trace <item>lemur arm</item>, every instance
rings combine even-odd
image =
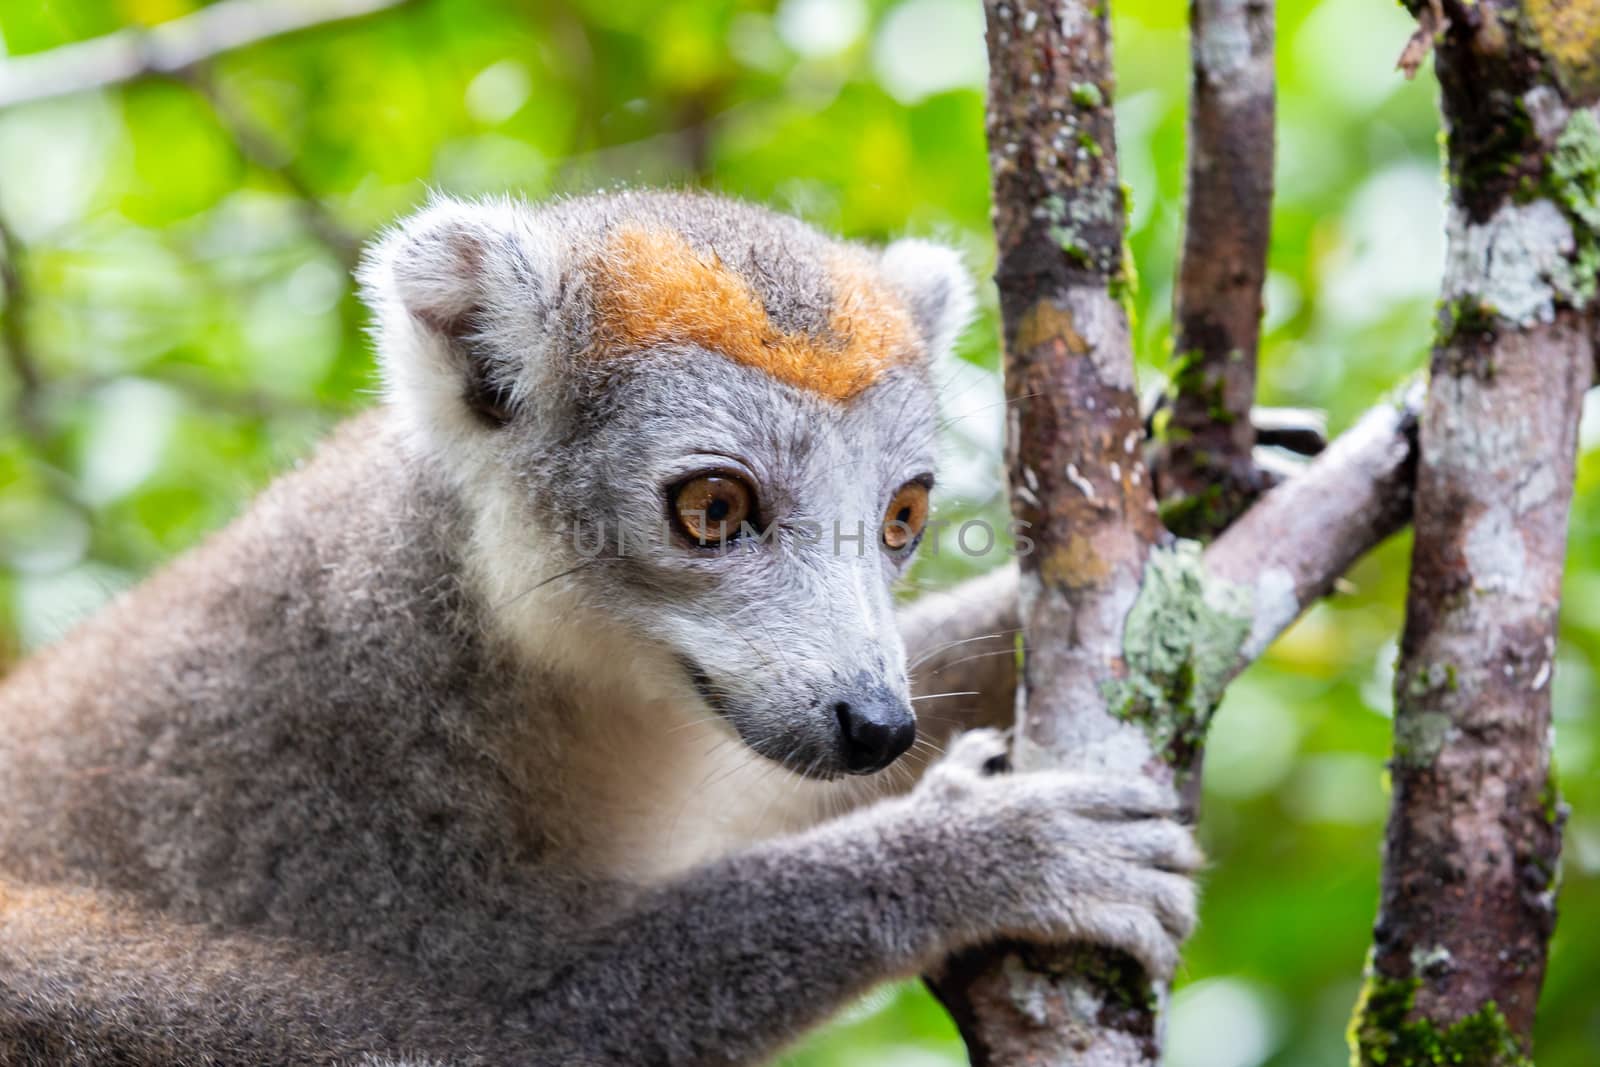
[[[1053,772],[988,777],[1006,752],[1000,735],[983,730],[962,739],[915,791],[806,832],[736,853],[648,891],[612,922],[573,944],[551,979],[485,1003],[467,1003],[358,957],[317,955],[289,943],[216,932],[141,914],[96,891],[0,887],[0,1061],[11,1067],[187,1067],[201,1064],[384,1067],[518,1063],[530,1067],[739,1064],[757,1062],[879,981],[916,973],[948,952],[996,937],[1046,941],[1084,940],[1119,947],[1165,975],[1194,918],[1190,872],[1199,860],[1188,833],[1169,818],[1174,800],[1147,782],[1081,778]]]
[[[378,963],[351,955],[323,955],[287,941],[218,932],[199,925],[175,922],[139,909],[116,895],[87,889],[23,886],[0,881],[0,1063],[13,1067],[181,1067],[200,1064],[380,1067],[429,1067],[433,1060],[400,1058],[408,1050],[444,1051],[451,1067],[471,1067],[506,1062],[484,1052],[527,1047],[529,1036],[481,1008],[383,969]]]
[[[758,1063],[878,982],[921,973],[950,952],[1000,938],[1050,942],[1085,940],[1123,949],[1156,974],[1169,974],[1192,920],[1193,886],[1186,875],[1200,860],[1187,831],[1168,818],[1174,810],[1170,795],[1146,782],[1083,777],[1054,772],[991,776],[1005,759],[1006,741],[993,730],[965,734],[909,795],[885,801],[790,838],[774,840],[715,862],[647,895],[623,918],[580,947],[563,974],[532,1001],[532,1022],[608,1063],[644,1063],[674,1066]]]

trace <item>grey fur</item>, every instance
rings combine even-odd
[[[970,734],[907,795],[883,798],[894,778],[840,779],[829,702],[863,679],[907,697],[906,664],[888,590],[905,561],[867,540],[833,551],[832,522],[874,524],[897,486],[930,470],[935,416],[926,358],[956,335],[971,300],[952,255],[904,243],[882,258],[885,280],[906,299],[928,350],[845,404],[824,400],[705,351],[661,350],[595,365],[578,359],[593,304],[581,263],[617,219],[646,216],[742,273],[784,329],[819,331],[835,298],[821,266],[828,240],[797,222],[717,198],[626,193],[534,207],[440,203],[387,240],[364,271],[390,390],[387,404],[341,428],[308,464],[278,480],[241,519],[18,669],[0,688],[0,1064],[733,1064],[759,1061],[878,981],[917,973],[952,950],[998,937],[1093,940],[1121,947],[1165,975],[1193,921],[1194,844],[1150,785],[1044,773],[994,776],[999,735]],[[776,531],[768,543],[716,555],[663,534],[664,487],[712,462],[746,470]],[[502,425],[473,414],[470,380],[480,374],[508,401]],[[605,550],[594,559],[572,533],[603,527]],[[684,661],[708,676],[713,710]]]

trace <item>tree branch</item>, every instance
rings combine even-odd
[[[23,271],[24,250],[20,240],[4,219],[0,219],[0,250],[5,258],[0,263],[0,289],[4,295],[3,316],[0,320],[0,349],[18,384],[13,406],[20,430],[33,446],[24,455],[56,499],[76,512],[92,527],[97,519],[94,510],[81,496],[74,478],[46,458],[50,429],[46,416],[48,391],[59,384],[45,377],[36,360],[26,324],[30,295]]]
[[[1014,420],[1008,442],[1013,512],[1037,547],[1020,559],[1020,611],[1025,650],[1014,757],[1018,768],[1065,762],[1128,774],[1143,773],[1153,749],[1140,724],[1111,713],[1106,694],[1122,659],[1124,621],[1139,591],[1151,545],[1163,536],[1141,452],[1143,433],[1124,306],[1124,197],[1118,178],[1111,97],[1114,83],[1108,7],[1076,0],[986,0],[990,85],[987,129],[993,182],[1007,400]],[[1093,946],[1050,949],[997,945],[949,959],[930,982],[960,1028],[976,1064],[1063,1063],[1154,1064],[1160,1051],[1149,981],[1128,957]],[[1086,1010],[1097,1025],[1081,1024]]]
[[[130,28],[105,36],[0,61],[0,108],[111,86],[152,75],[178,75],[223,54],[270,39],[362,17],[398,6],[406,0],[223,0],[190,14],[149,28]]]
[[[1206,573],[1249,588],[1253,597],[1249,633],[1226,672],[1228,679],[1245,669],[1310,605],[1326,594],[1355,561],[1410,522],[1417,422],[1422,396],[1420,385],[1408,388],[1398,400],[1375,407],[1299,474],[1265,494],[1245,515],[1204,551]],[[1008,566],[914,601],[901,611],[900,626],[912,662],[914,687],[918,693],[958,692],[978,695],[952,699],[941,708],[938,725],[953,721],[962,727],[1009,724],[1015,709],[1018,571]]]
[[[362,240],[336,219],[294,164],[290,153],[275,141],[270,134],[220,88],[207,70],[197,68],[185,74],[184,79],[206,100],[244,159],[253,166],[275,177],[296,200],[299,214],[308,231],[341,262],[347,273],[355,267],[360,257]]]
[[[7,222],[0,218],[0,254],[4,255],[0,267],[0,290],[4,297],[3,316],[0,320],[0,344],[3,348],[6,361],[17,381],[17,394],[13,406],[19,425],[27,435],[36,439],[43,434],[43,418],[37,404],[44,385],[43,376],[35,360],[26,328],[27,289],[22,273],[23,246]]]
[[[1417,426],[1423,395],[1420,383],[1406,387],[1393,399],[1373,407],[1302,472],[1267,492],[1203,552],[1207,574],[1252,590],[1251,628],[1227,676],[1231,679],[1261,655],[1271,642],[1314,602],[1327,594],[1353,563],[1411,521]]]
[[[1152,464],[1164,521],[1176,534],[1204,538],[1217,535],[1265,487],[1251,459],[1255,436],[1251,419],[1272,203],[1274,142],[1274,14],[1272,0],[1190,0],[1192,72],[1185,232],[1174,296],[1175,339],[1168,391],[1156,422],[1158,445]]]
[[[1534,1014],[1554,923],[1562,812],[1549,771],[1550,687],[1581,399],[1593,376],[1600,320],[1594,270],[1600,254],[1600,115],[1593,50],[1573,44],[1600,31],[1600,16],[1591,6],[1564,22],[1517,0],[1445,3],[1445,26],[1436,27],[1438,5],[1413,7],[1435,40],[1451,189],[1442,307],[1421,431],[1416,528],[1405,625],[1397,671],[1393,789],[1379,911],[1367,980],[1350,1032],[1358,1065],[1443,1061],[1490,1067],[1530,1064]]]

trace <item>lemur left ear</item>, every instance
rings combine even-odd
[[[457,437],[507,423],[525,402],[534,385],[539,354],[545,343],[543,324],[556,287],[556,255],[553,243],[526,208],[508,201],[467,202],[438,198],[390,232],[368,253],[359,272],[364,298],[376,315],[381,363],[388,397],[425,436]]]
[[[924,240],[907,238],[890,244],[882,254],[882,269],[890,281],[905,298],[930,355],[936,357],[947,354],[970,321],[975,308],[973,282],[958,253],[950,247]]]

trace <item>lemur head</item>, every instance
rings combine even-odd
[[[932,360],[950,347],[972,310],[971,284],[952,250],[911,239],[877,250],[833,240],[793,219],[709,195],[628,192],[546,204],[436,202],[389,235],[362,270],[367,297],[375,309],[388,396],[418,449],[443,464],[474,513],[476,553],[490,611],[533,643],[546,666],[576,675],[641,678],[651,699],[725,720],[750,748],[800,773],[823,778],[880,770],[912,744],[915,722],[890,588],[914,552],[927,515],[936,433]]]

